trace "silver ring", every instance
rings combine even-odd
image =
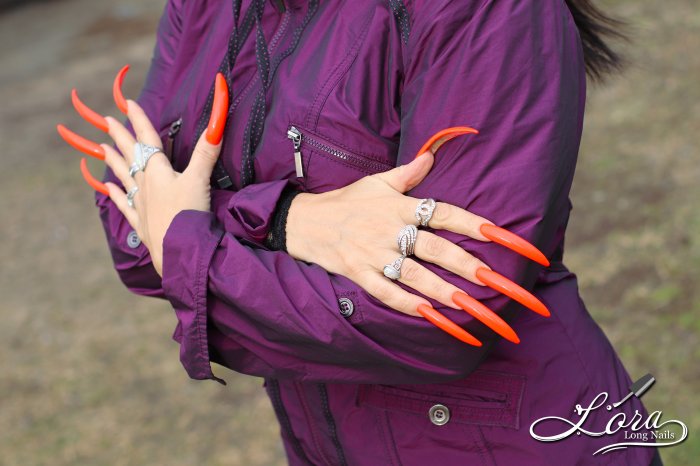
[[[138,166],[141,171],[145,171],[146,166],[151,157],[155,154],[159,152],[163,152],[161,148],[143,143],[137,141],[134,145],[134,164]]]
[[[134,197],[136,193],[137,193],[139,189],[138,186],[134,186],[128,191],[126,196],[127,198],[127,203],[130,207],[134,207]]]
[[[436,206],[436,201],[430,197],[426,199],[421,199],[418,204],[415,210],[415,218],[419,221],[421,226],[426,227],[432,217],[434,210]]]
[[[401,269],[403,262],[406,257],[405,255],[402,255],[390,264],[385,265],[383,271],[384,276],[392,280],[397,280],[401,278]]]
[[[135,162],[130,166],[129,175],[129,176],[133,178],[136,173],[137,172],[141,170],[141,169],[140,165]]]
[[[417,235],[418,230],[416,226],[412,225],[407,225],[400,229],[397,239],[397,242],[399,246],[401,253],[406,256],[409,256],[414,254]]]

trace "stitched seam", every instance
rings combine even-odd
[[[303,409],[304,414],[308,424],[312,439],[322,461],[328,466],[333,466],[333,463],[329,461],[325,455],[318,438],[315,426],[316,426],[309,408],[300,382],[294,382],[294,386]]]

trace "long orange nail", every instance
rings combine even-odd
[[[551,315],[546,306],[533,295],[512,281],[502,275],[480,266],[476,271],[476,277],[481,281],[491,288],[500,292],[520,303],[524,306],[543,316],[548,317]]]
[[[71,97],[73,105],[77,112],[87,121],[99,129],[105,132],[108,132],[108,124],[104,117],[86,106],[79,98],[76,89],[72,89]]]
[[[475,128],[459,126],[461,127],[450,127],[439,131],[430,138],[428,140],[421,148],[416,155],[416,158],[428,150],[435,154],[440,147],[446,142],[462,134],[479,134]]]
[[[59,123],[57,127],[58,132],[63,139],[74,148],[86,154],[101,160],[105,160],[105,154],[104,150],[100,145],[81,136],[73,132]]]
[[[94,178],[88,169],[86,159],[81,157],[80,168],[83,176],[85,180],[92,188],[101,193],[105,195],[109,196],[109,192],[107,186],[103,183]]]
[[[115,78],[113,86],[113,96],[116,104],[120,111],[126,115],[128,112],[128,108],[126,100],[122,93],[121,87],[125,76],[129,69],[129,65],[127,64],[119,71]]]
[[[543,253],[533,245],[519,236],[507,230],[495,225],[485,223],[481,225],[480,230],[483,235],[489,239],[510,249],[544,266],[549,266],[550,263]]]
[[[422,304],[418,306],[417,310],[422,316],[442,330],[454,337],[468,344],[479,347],[483,344],[473,336],[460,327],[433,308],[425,304]]]
[[[520,343],[520,339],[512,328],[508,324],[489,308],[470,296],[463,292],[455,292],[452,297],[453,301],[464,310],[490,328],[495,332],[504,338],[516,344]]]
[[[213,145],[218,145],[222,138],[229,107],[229,101],[228,88],[225,77],[220,73],[216,73],[215,88],[213,104],[206,135],[207,141]]]

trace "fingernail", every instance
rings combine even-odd
[[[476,271],[476,277],[481,281],[491,288],[502,293],[542,316],[549,317],[551,314],[545,305],[533,295],[509,279],[498,273],[480,266]]]
[[[453,301],[464,310],[498,334],[504,338],[516,344],[520,343],[520,339],[514,331],[508,324],[489,308],[477,300],[463,292],[455,292],[452,297]]]
[[[129,69],[130,66],[127,64],[119,71],[115,78],[113,85],[113,96],[116,104],[119,110],[126,115],[128,112],[128,108],[126,100],[124,97],[121,89],[124,78]]]
[[[416,157],[421,154],[429,150],[432,154],[436,154],[437,150],[446,142],[462,134],[479,134],[476,129],[469,127],[449,127],[436,133],[426,141],[419,151]]]
[[[108,132],[108,124],[104,117],[91,109],[82,102],[79,98],[76,89],[72,89],[71,96],[73,105],[77,112],[87,121],[99,129],[105,132]]]
[[[418,305],[417,311],[427,320],[442,330],[454,337],[470,345],[478,347],[482,346],[481,342],[469,333],[460,327],[433,308],[425,304]]]
[[[109,191],[106,185],[95,178],[91,174],[88,169],[86,159],[83,157],[80,162],[80,167],[82,175],[85,180],[92,188],[101,193],[105,195],[109,196]]]
[[[481,225],[480,230],[483,235],[489,239],[510,249],[544,266],[549,266],[550,263],[543,253],[533,245],[519,236],[507,230],[495,225],[485,223]]]
[[[206,138],[209,143],[213,145],[218,145],[222,139],[227,117],[229,104],[228,86],[225,78],[221,73],[217,73],[215,80],[215,88],[213,104],[209,122],[206,134]]]
[[[73,132],[61,124],[57,124],[57,129],[60,136],[70,145],[76,149],[86,154],[101,160],[105,160],[105,151],[100,145],[81,136]]]

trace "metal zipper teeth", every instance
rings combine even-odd
[[[359,157],[354,155],[334,148],[303,133],[301,133],[302,142],[303,142],[343,160],[353,163],[357,165],[364,166],[371,170],[379,172],[391,168],[389,165]]]
[[[294,434],[288,414],[282,402],[278,379],[269,378],[271,379],[266,379],[266,384],[268,388],[273,407],[285,432],[298,456],[311,465],[298,439]]]

